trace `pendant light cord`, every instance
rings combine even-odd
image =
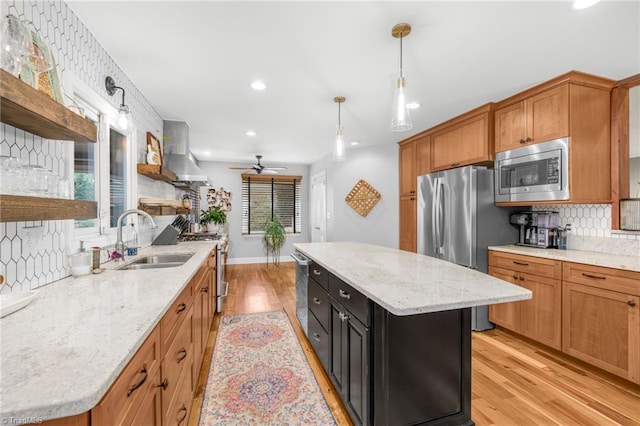
[[[403,68],[402,64],[403,50],[402,52],[403,44],[402,42],[403,38],[403,34],[401,31],[400,36],[400,77],[404,77],[403,74]]]
[[[340,129],[341,123],[341,102],[338,102],[338,126]]]

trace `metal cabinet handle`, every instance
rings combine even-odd
[[[165,378],[160,384],[156,385],[156,387],[160,387],[164,390],[166,390],[168,386],[168,379]]]
[[[178,415],[182,412],[183,413],[181,417],[176,416],[177,424],[179,425],[186,419],[188,410],[187,409],[185,405],[183,404],[181,408],[179,409],[177,413]]]
[[[411,197],[410,200],[413,200],[411,201],[415,200],[415,197]]]
[[[184,302],[180,304],[176,310],[176,314],[178,314],[186,310],[186,305]]]
[[[349,315],[341,312],[339,312],[339,316],[340,320],[344,322],[344,321],[349,319],[350,317]]]
[[[521,144],[525,144],[525,140],[524,139],[520,139],[519,142]]]
[[[182,361],[187,357],[187,350],[184,348],[182,348],[177,354],[181,355],[177,358],[177,362],[178,364]]]
[[[517,275],[513,275],[512,277],[515,281],[516,279],[517,281],[518,277]]]
[[[129,387],[127,391],[127,397],[131,396],[132,393],[139,388],[144,384],[148,376],[148,373],[146,368],[146,364],[144,364],[139,372],[142,376],[140,380]]]
[[[519,280],[522,281],[526,280],[525,279],[523,276],[519,276]]]
[[[606,280],[606,277],[600,276],[584,273],[581,274],[584,276],[590,278]]]
[[[208,293],[209,290],[208,285],[207,287],[203,287],[201,290],[201,292]]]
[[[453,163],[449,166],[454,167],[455,167],[461,164],[458,162],[454,162],[456,163]]]
[[[627,303],[628,305],[632,307],[636,306],[636,302],[632,300],[629,300]]]
[[[315,341],[316,340],[318,342],[320,342],[321,341],[320,336],[319,334],[315,333],[313,333],[313,337]]]
[[[315,297],[313,299],[313,303],[317,305],[320,305],[321,304],[321,300]]]
[[[341,297],[345,299],[350,299],[350,297],[351,297],[349,293],[341,289],[339,291],[340,298]]]
[[[514,264],[524,266],[529,266],[529,263],[516,261],[513,261]]]
[[[315,269],[313,269],[313,274],[317,276],[321,275],[321,271],[319,271]]]
[[[411,194],[415,194],[417,192],[415,190],[411,190],[409,191]]]
[[[528,137],[525,139],[525,142],[532,142],[532,138]]]

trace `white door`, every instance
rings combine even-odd
[[[311,177],[311,191],[310,212],[311,240],[313,242],[326,242],[326,175],[325,170]]]

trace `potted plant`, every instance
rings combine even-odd
[[[263,240],[267,253],[267,263],[268,265],[269,253],[271,251],[273,264],[277,267],[279,266],[280,251],[286,240],[286,235],[284,226],[277,216],[275,216],[266,222],[264,230]]]
[[[220,227],[226,222],[226,213],[219,207],[214,207],[207,210],[201,210],[200,222],[203,227],[206,227],[208,232],[216,232],[220,231]],[[212,223],[216,226],[211,226]]]

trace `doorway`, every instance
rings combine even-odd
[[[326,242],[326,171],[321,171],[311,177],[311,187],[310,196],[311,194],[310,207],[311,242]]]

